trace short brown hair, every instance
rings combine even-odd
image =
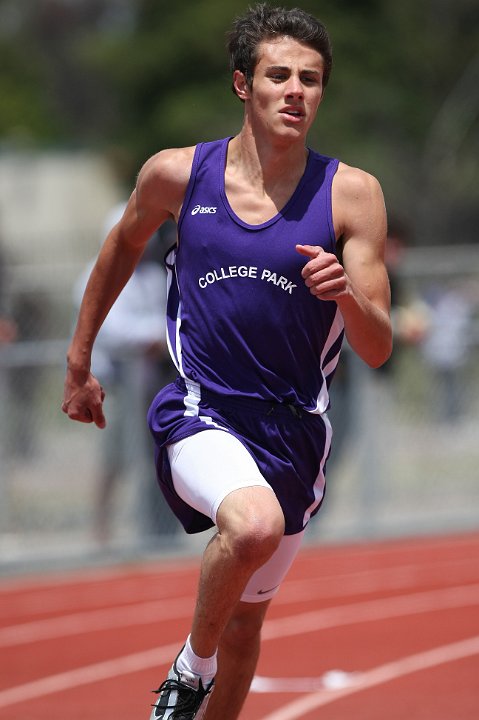
[[[232,28],[227,37],[231,71],[240,70],[245,76],[247,83],[251,87],[254,72],[258,59],[258,45],[265,40],[278,37],[287,36],[312,47],[320,53],[324,61],[323,86],[327,85],[332,67],[332,48],[328,33],[324,25],[315,17],[298,8],[288,9],[280,7],[272,7],[265,3],[260,3],[253,7],[250,7],[246,14],[235,19]]]

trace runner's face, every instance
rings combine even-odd
[[[255,69],[251,89],[246,89],[250,106],[252,123],[266,127],[269,132],[287,138],[304,138],[314,119],[323,94],[323,58],[316,50],[289,37],[284,37],[278,40],[266,41],[260,44],[258,56],[259,60]]]

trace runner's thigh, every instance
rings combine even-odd
[[[200,432],[174,443],[167,448],[173,482],[176,492],[189,505],[209,517],[216,523],[216,516],[219,506],[226,496],[235,490],[253,486],[261,486],[272,489],[260,472],[252,456],[238,438],[225,431],[212,429]]]

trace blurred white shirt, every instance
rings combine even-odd
[[[166,271],[156,262],[141,260],[110,311],[103,324],[95,342],[92,358],[92,372],[107,382],[113,373],[113,363],[131,356],[145,354],[149,348],[160,343],[166,345]],[[95,260],[92,260],[81,274],[74,286],[73,297],[75,307],[78,311]],[[111,210],[105,221],[104,233],[105,237],[120,218],[125,206],[121,204]]]

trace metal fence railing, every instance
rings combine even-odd
[[[332,420],[336,439],[328,467],[328,489],[324,507],[307,532],[310,542],[479,528],[479,415],[478,250],[464,250],[460,264],[444,266],[441,251],[411,251],[402,269],[402,280],[425,327],[416,342],[398,342],[393,361],[383,370],[371,371],[346,350],[333,390]],[[49,306],[47,339],[33,336],[0,347],[0,571],[45,562],[83,562],[115,555],[122,557],[148,552],[189,552],[203,546],[204,539],[187,539],[163,502],[153,475],[152,450],[144,419],[145,405],[139,385],[143,371],[142,358],[134,355],[122,359],[120,389],[108,395],[106,414],[121,420],[111,423],[111,433],[67,420],[60,411],[68,330],[65,326],[65,297],[53,290],[48,297]],[[106,461],[118,460],[114,490],[104,495]],[[159,387],[166,378],[164,366],[155,381]],[[409,307],[401,311],[408,321]]]

